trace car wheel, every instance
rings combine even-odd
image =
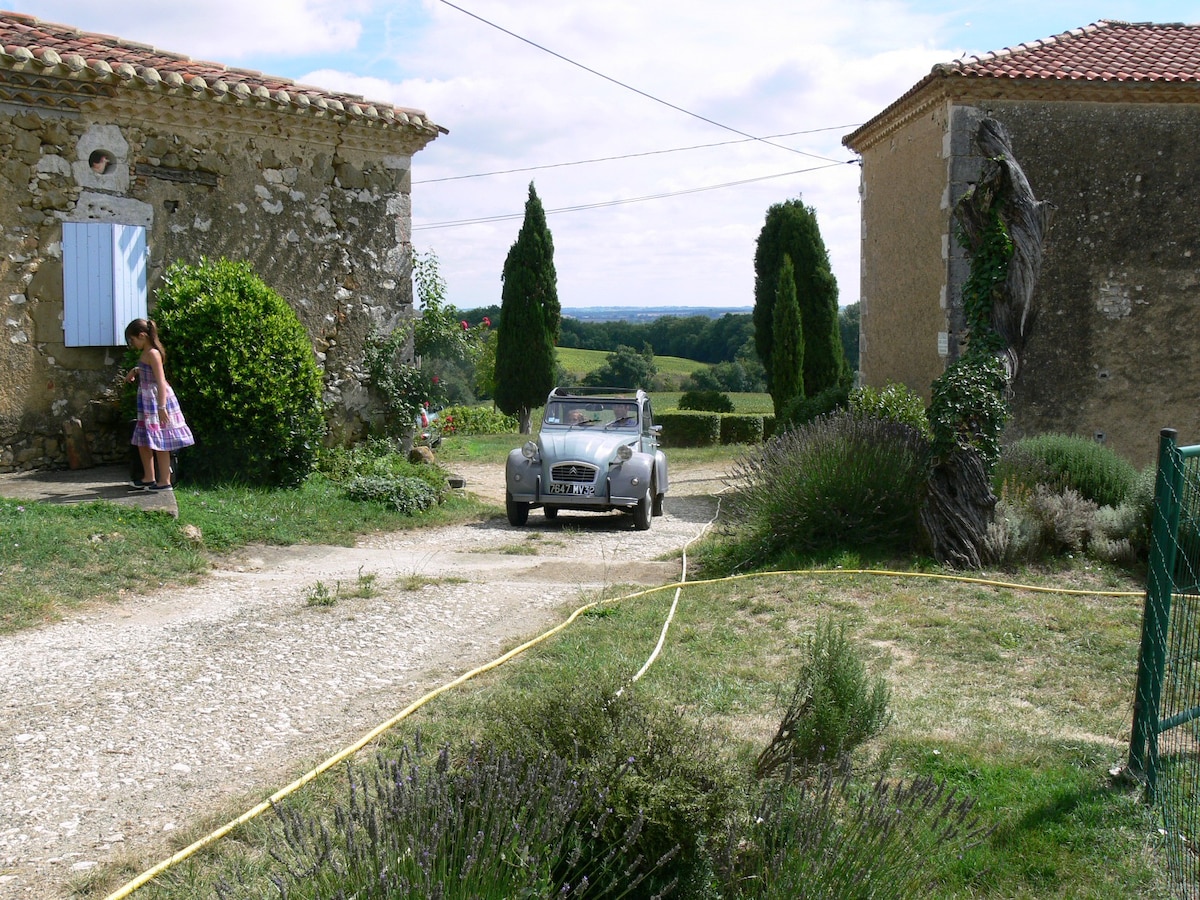
[[[655,492],[652,510],[652,515],[655,517],[661,517],[664,513],[664,494]]]
[[[511,494],[506,494],[506,512],[509,523],[513,526],[521,526],[525,525],[528,519],[530,504],[526,502],[522,502],[513,500]]]
[[[559,511],[558,507],[547,506],[543,508],[544,517],[549,521],[554,521],[558,519]]]
[[[633,511],[633,516],[635,529],[641,531],[650,529],[651,522],[653,501],[651,491],[649,487]]]

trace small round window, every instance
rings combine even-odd
[[[97,149],[90,154],[88,162],[91,169],[95,174],[105,174],[111,170],[114,162],[114,158],[111,152],[101,149]]]

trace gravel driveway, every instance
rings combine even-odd
[[[479,523],[369,537],[354,547],[255,548],[225,560],[197,586],[167,589],[119,604],[91,607],[56,625],[0,638],[0,898],[67,898],[70,879],[102,863],[130,854],[153,860],[169,855],[169,833],[221,808],[238,814],[426,693],[556,623],[581,602],[581,592],[620,583],[665,583],[679,579],[679,562],[657,560],[696,536],[714,514],[722,470],[673,471],[665,516],[640,533],[620,514],[565,513],[553,524],[534,511],[526,528],[512,529],[502,517]],[[503,475],[500,467],[460,468],[470,490],[489,500],[502,499]],[[361,575],[374,575],[378,596],[340,600],[332,606],[310,605],[318,581],[329,590],[353,591]],[[413,591],[404,582],[413,574],[454,579]]]

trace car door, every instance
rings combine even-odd
[[[654,454],[658,446],[658,437],[653,428],[653,418],[650,400],[646,400],[643,404],[641,415],[641,425],[640,448],[642,452]]]

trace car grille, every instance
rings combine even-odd
[[[594,482],[597,470],[594,466],[577,463],[563,464],[554,466],[551,471],[551,477],[553,481],[563,483],[574,483],[589,484]]]

